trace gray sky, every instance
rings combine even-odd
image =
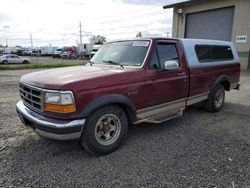
[[[162,7],[168,3],[178,1],[176,0],[165,1],[161,0],[158,1],[150,0],[68,0],[6,0],[1,2],[0,11],[0,44],[5,45],[7,41],[10,46],[20,45],[23,46],[30,46],[30,33],[32,33],[34,46],[47,46],[50,44],[54,46],[75,45],[80,41],[79,36],[79,22],[82,21],[83,38],[83,42],[87,42],[92,35],[103,35],[109,40],[121,38],[134,37],[140,31],[145,35],[149,35],[166,36],[168,32],[171,33],[172,17],[172,9],[164,10]]]

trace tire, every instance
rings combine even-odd
[[[208,99],[205,101],[205,105],[206,109],[210,112],[219,112],[222,108],[224,103],[225,97],[225,91],[224,87],[220,84],[219,84],[215,86],[209,95]]]
[[[23,64],[28,64],[28,62],[29,61],[25,60],[24,59]]]
[[[9,61],[5,60],[4,59],[3,64],[7,64],[8,62]]]
[[[94,155],[103,155],[108,154],[118,149],[123,143],[126,139],[128,130],[128,121],[127,116],[123,109],[117,106],[105,106],[93,112],[88,119],[85,125],[82,135],[81,140],[81,144],[85,150]]]

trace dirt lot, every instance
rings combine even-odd
[[[90,156],[74,142],[57,142],[41,138],[22,125],[15,111],[15,103],[19,100],[18,87],[18,81],[21,75],[36,70],[24,70],[20,71],[0,71],[0,180],[0,187],[82,187],[190,187],[245,187],[250,188],[250,73],[244,73],[241,80],[242,87],[240,91],[232,91],[227,93],[225,105],[220,113],[209,113],[198,107],[193,107],[186,109],[183,116],[169,121],[160,125],[148,124],[143,124],[139,126],[130,126],[127,144],[117,151],[109,155],[101,157],[94,157]]]

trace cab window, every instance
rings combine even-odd
[[[157,45],[151,60],[150,65],[150,69],[164,69],[164,63],[167,61],[176,61],[179,66],[179,59],[175,43],[159,42]]]

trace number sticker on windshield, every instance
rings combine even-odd
[[[146,47],[148,47],[149,43],[148,41],[136,41],[134,42],[133,42],[132,46]]]

